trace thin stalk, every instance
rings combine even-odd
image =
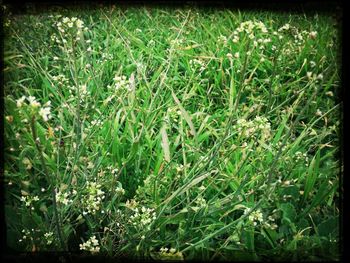
[[[291,125],[291,126],[282,143],[277,154],[275,156],[270,167],[269,172],[270,170],[267,180],[267,184],[271,184],[270,183],[273,177],[273,175],[275,171],[275,165],[276,165],[279,158],[282,153],[282,150],[290,136],[292,131],[294,127],[299,121],[304,112],[316,95],[318,90],[317,91],[317,87],[314,92],[300,112],[295,120]]]
[[[271,77],[271,81],[270,84],[271,82],[269,89],[269,94],[268,105],[266,109],[266,112],[270,110],[272,101],[272,87],[273,81],[276,75],[277,62],[280,54],[280,52],[282,48],[280,47],[278,50],[278,52],[274,60],[273,69]]]
[[[40,142],[37,138],[37,133],[35,123],[35,116],[32,116],[31,122],[31,126],[32,134],[36,147],[38,151],[41,163],[43,169],[47,179],[51,184],[53,187],[51,192],[52,196],[53,204],[53,208],[55,216],[55,222],[57,229],[58,235],[61,245],[62,249],[68,251],[68,249],[63,240],[63,238],[61,226],[59,220],[59,215],[57,207],[56,194],[55,188],[53,182],[50,182],[48,178],[50,178],[41,147],[40,146]]]
[[[244,84],[244,78],[247,67],[249,55],[247,54],[249,50],[250,44],[250,40],[248,40],[246,47],[245,53],[246,53],[245,59],[242,72],[241,71],[240,83],[236,99],[234,108],[234,112],[237,112],[237,110],[241,94]]]

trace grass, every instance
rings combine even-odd
[[[267,260],[339,260],[339,178],[342,165],[339,155],[340,126],[339,73],[339,43],[337,26],[331,17],[325,14],[310,15],[264,12],[199,9],[133,8],[103,8],[91,11],[67,10],[31,15],[6,15],[5,21],[4,63],[5,143],[5,208],[8,248],[21,251],[64,251],[118,257],[164,260]]]

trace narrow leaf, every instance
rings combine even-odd
[[[161,132],[162,140],[162,146],[164,153],[164,157],[165,161],[170,162],[170,157],[169,142],[166,130],[166,125],[163,125],[163,126],[160,131]]]
[[[192,121],[191,118],[180,102],[178,98],[176,96],[174,92],[172,90],[172,95],[175,101],[179,107],[182,114],[182,115],[190,127],[190,131],[193,136],[196,136],[196,132]]]

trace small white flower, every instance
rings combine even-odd
[[[238,59],[240,56],[239,52],[236,52],[234,55],[234,57]]]
[[[37,99],[33,96],[29,96],[27,99],[29,102],[31,107],[36,108],[40,106],[40,103],[35,100]]]
[[[327,96],[333,97],[333,92],[331,91],[329,91],[325,93]]]
[[[83,24],[84,24],[82,20],[78,19],[77,18],[76,23],[77,28],[81,29],[82,27],[83,29]]]
[[[22,163],[26,165],[26,169],[29,170],[32,168],[32,165],[30,161],[27,157],[25,157],[22,162]]]
[[[39,112],[39,114],[43,119],[45,121],[49,121],[47,120],[51,117],[50,114],[50,107],[44,107],[46,108],[41,108]]]
[[[67,17],[64,17],[62,20],[63,23],[67,23],[71,20]],[[61,25],[60,21],[57,25],[60,24]]]
[[[16,100],[17,107],[20,107],[18,108],[22,107],[23,104],[25,99],[27,98],[24,96],[20,97],[22,98]]]
[[[317,77],[317,79],[322,80],[323,78],[323,74],[319,74]]]
[[[309,33],[309,37],[312,39],[315,39],[317,35],[317,32],[315,31],[313,31]]]
[[[321,109],[317,109],[316,113],[314,114],[317,116],[322,116],[323,113],[321,113],[323,112],[319,110]]]

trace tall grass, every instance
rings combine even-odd
[[[147,259],[207,260],[326,259],[339,259],[339,177],[342,164],[339,155],[340,100],[336,97],[339,92],[338,34],[329,15],[290,15],[267,12],[244,12],[225,10],[142,8],[101,8],[93,11],[68,10],[35,15],[7,16],[5,31],[4,77],[5,105],[5,162],[7,243],[9,248],[27,251],[65,251]]]

